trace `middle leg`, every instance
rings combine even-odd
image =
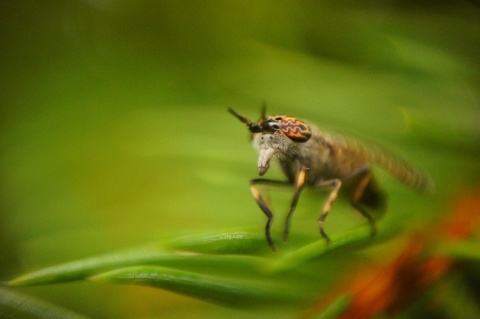
[[[322,212],[318,218],[319,230],[322,237],[329,244],[331,240],[324,230],[324,223],[327,216],[331,209],[331,207],[338,195],[338,193],[342,185],[342,181],[339,179],[333,179],[331,180],[323,181],[314,186],[319,187],[333,187],[332,191],[331,191],[327,200],[323,207]]]

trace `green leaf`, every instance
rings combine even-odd
[[[230,232],[205,232],[197,234],[187,235],[175,238],[165,244],[166,247],[177,250],[184,250],[204,253],[237,254],[265,252],[269,250],[264,234],[255,233],[244,231],[234,231]]]
[[[298,302],[305,299],[305,295],[290,286],[277,284],[275,285],[262,282],[254,282],[240,279],[234,280],[227,278],[211,276],[203,274],[161,267],[151,266],[137,266],[118,269],[88,278],[92,281],[104,283],[127,284],[142,285],[155,287],[201,299],[211,302],[228,306],[237,307],[253,306],[258,307],[274,304]]]
[[[475,261],[480,261],[480,241],[476,240],[469,241],[451,242],[446,242],[440,243],[437,249],[437,253],[458,259],[468,260]]]
[[[320,315],[315,318],[318,319],[335,319],[340,317],[350,304],[351,300],[351,296],[349,295],[343,295],[338,298],[329,305]]]
[[[9,289],[1,288],[0,286],[0,317],[6,319],[13,318],[17,319],[19,318],[42,319],[86,319],[87,317],[73,312],[60,307],[38,299],[15,292]]]
[[[208,232],[170,239],[165,242],[129,250],[102,255],[66,263],[38,270],[11,280],[8,284],[12,286],[47,284],[79,280],[97,273],[117,268],[135,265],[155,264],[160,265],[170,265],[200,267],[220,267],[224,264],[239,264],[248,269],[258,267],[259,259],[251,258],[238,258],[234,257],[218,258],[203,256],[199,252],[216,254],[225,253],[232,254],[268,250],[264,237],[254,233],[242,232]]]
[[[96,273],[117,267],[145,263],[158,262],[158,260],[171,258],[171,254],[159,251],[155,246],[136,250],[109,254],[85,259],[66,263],[42,269],[32,272],[11,280],[8,284],[11,286],[19,286],[32,285],[47,284],[79,280]]]
[[[384,241],[395,234],[395,228],[391,226],[383,226],[383,228],[380,223],[377,225],[378,233],[375,237],[371,237],[370,230],[368,227],[359,227],[345,232],[338,235],[332,236],[332,242],[327,243],[322,239],[316,241],[281,257],[276,263],[272,264],[272,268],[270,270],[274,272],[282,272],[290,270],[301,265],[320,258],[327,254],[353,248],[357,249],[364,248],[373,244]]]
[[[232,273],[236,275],[244,275],[247,271],[250,275],[255,273],[260,274],[265,267],[265,260],[261,258],[252,256],[228,255],[207,255],[191,253],[160,251],[155,249],[144,249],[146,250],[135,251],[127,253],[119,253],[85,259],[71,262],[42,269],[19,277],[12,280],[8,283],[11,286],[19,286],[49,284],[79,280],[109,270],[128,266],[139,265],[152,265],[174,266],[180,268],[197,269],[227,273]]]
[[[371,243],[367,228],[359,228],[336,237],[332,243],[327,245],[324,241],[320,240],[289,253],[276,255],[270,252],[264,237],[254,233],[242,232],[213,232],[190,235],[167,240],[166,242],[74,261],[41,269],[21,276],[12,280],[8,284],[12,286],[40,285],[80,280],[105,271],[131,266],[146,265],[156,265],[172,267],[186,270],[227,274],[235,276],[263,276],[268,273],[291,271],[293,276],[300,271],[299,267],[328,253],[333,252],[342,248],[364,246]],[[235,255],[234,253],[240,253],[259,251],[267,251],[269,257],[258,257],[250,255]]]

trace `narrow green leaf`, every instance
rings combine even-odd
[[[86,319],[87,317],[73,312],[47,302],[0,287],[0,317],[7,319],[27,318],[32,319]]]
[[[189,235],[167,240],[161,243],[144,247],[102,255],[66,263],[42,269],[24,275],[14,279],[7,284],[11,286],[19,286],[57,283],[78,280],[108,270],[123,267],[142,264],[159,264],[163,265],[184,264],[187,258],[195,267],[195,262],[192,258],[200,253],[227,254],[253,253],[262,250],[267,251],[268,247],[265,243],[263,235],[243,231],[223,232],[209,232]],[[199,258],[195,260],[209,264],[207,260]],[[228,257],[225,262],[231,263]],[[250,261],[243,261],[250,264]]]
[[[476,240],[471,241],[447,242],[440,243],[437,249],[437,252],[443,255],[459,259],[476,261],[480,261],[480,241]]]
[[[7,285],[14,286],[19,286],[32,285],[47,284],[71,281],[78,280],[99,272],[118,267],[132,265],[142,263],[148,263],[157,261],[163,258],[168,258],[172,255],[160,251],[153,247],[149,247],[131,251],[127,251],[89,258],[81,260],[66,263],[46,268],[23,275],[10,281]]]
[[[264,282],[249,282],[241,279],[235,280],[212,276],[203,274],[153,266],[139,266],[118,269],[111,271],[89,278],[90,281],[105,283],[145,285],[159,288],[208,301],[214,303],[235,307],[246,307],[251,306],[256,307],[260,307],[272,304],[298,303],[306,298],[303,294],[289,286],[276,284],[268,284]]]
[[[384,240],[391,237],[395,233],[394,228],[389,228],[383,227],[376,236],[372,238],[368,227],[359,227],[336,236],[332,236],[332,242],[327,243],[322,239],[316,241],[290,253],[286,254],[280,258],[277,262],[272,264],[270,271],[275,272],[280,272],[287,271],[314,260],[318,259],[326,254],[352,248],[358,249]]]
[[[349,295],[342,295],[330,304],[320,315],[315,318],[318,319],[335,319],[340,317],[348,307],[350,305],[351,301],[351,296]]]
[[[173,239],[165,244],[166,247],[177,250],[182,250],[205,253],[226,254],[244,254],[246,253],[251,254],[261,252],[261,251],[268,252],[269,248],[266,242],[264,234],[242,231],[237,231],[227,232],[205,232],[197,234],[187,235]]]
[[[129,251],[116,253],[74,261],[42,269],[32,272],[11,280],[8,284],[11,286],[19,286],[49,284],[79,280],[108,270],[137,265],[156,265],[169,266],[182,269],[192,270],[198,270],[221,273],[229,273],[240,276],[246,273],[250,275],[261,275],[267,261],[259,257],[238,255],[206,255],[188,252],[162,251],[155,247],[148,247]]]

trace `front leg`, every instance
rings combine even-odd
[[[283,241],[287,241],[288,239],[289,232],[290,228],[291,218],[298,202],[299,197],[305,183],[307,167],[301,166],[297,174],[295,182],[295,191],[291,202],[290,209],[285,221],[285,225],[283,235]]]
[[[265,229],[265,235],[268,243],[272,250],[276,252],[276,248],[271,236],[271,228],[273,221],[273,214],[271,210],[266,203],[262,197],[256,186],[258,184],[262,184],[282,186],[288,186],[292,184],[286,181],[279,181],[264,179],[252,179],[250,182],[250,189],[253,196],[258,205],[261,209],[268,219]]]

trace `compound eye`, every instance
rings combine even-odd
[[[304,122],[292,117],[285,117],[281,122],[280,129],[287,137],[293,141],[301,143],[308,141],[311,137],[312,133],[308,125]]]
[[[280,125],[278,122],[272,121],[273,122],[269,122],[268,125],[272,130],[279,130],[281,126]]]

